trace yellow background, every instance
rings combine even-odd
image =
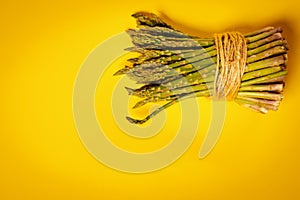
[[[227,0],[204,1],[196,0],[172,1],[141,1],[133,0],[125,2],[116,0],[104,1],[6,1],[0,3],[0,58],[1,64],[0,83],[1,127],[0,154],[1,158],[0,199],[167,199],[300,199],[300,168],[299,131],[300,95],[299,90],[300,70],[299,66],[300,44],[300,7],[296,0],[272,1],[253,0],[249,1]],[[205,108],[211,104],[206,100],[200,100],[204,113],[196,139],[189,150],[179,160],[169,167],[153,173],[138,175],[122,173],[111,169],[101,164],[88,153],[81,143],[76,131],[72,113],[72,93],[75,79],[81,64],[92,49],[109,37],[135,26],[135,21],[129,16],[140,9],[157,13],[161,12],[170,18],[169,22],[177,28],[191,34],[206,35],[226,30],[237,30],[248,31],[271,25],[280,25],[284,27],[285,35],[290,45],[288,68],[289,72],[284,93],[284,99],[278,111],[263,115],[257,114],[234,103],[228,103],[226,121],[220,140],[209,156],[202,160],[198,160],[198,152],[204,137],[209,119],[209,111]],[[136,150],[135,143],[123,137],[118,142]],[[168,109],[169,117],[179,112],[178,106]],[[157,139],[157,147],[164,143]],[[151,149],[156,146],[150,143],[147,148]],[[162,138],[165,142],[171,135]]]

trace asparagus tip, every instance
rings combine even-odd
[[[141,50],[135,47],[129,47],[124,49],[125,51],[136,52],[134,51],[138,52]]]
[[[138,61],[138,58],[131,58],[126,61],[133,63],[134,63]]]
[[[130,117],[126,116],[126,118],[130,123],[137,124],[142,124],[146,121],[144,120],[142,120],[134,119]]]
[[[123,68],[114,73],[113,76],[122,75],[127,73],[127,72],[131,69],[127,66]]]
[[[135,90],[131,88],[127,87],[125,87],[126,91],[127,89],[128,95],[132,95],[133,94]]]
[[[142,16],[149,15],[149,13],[141,11],[139,12],[137,12],[131,15],[132,17],[136,18]]]
[[[114,76],[126,74],[121,70],[117,71],[117,72],[112,75]]]
[[[146,104],[147,103],[143,100],[138,102],[131,108],[135,109],[140,107]]]

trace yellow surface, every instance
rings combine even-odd
[[[1,24],[0,41],[1,74],[0,81],[1,128],[0,153],[1,158],[0,199],[138,199],[276,199],[300,199],[300,177],[299,122],[300,104],[299,82],[300,28],[299,1],[294,0],[278,1],[263,1],[259,0],[243,1],[202,1],[196,0],[174,1],[138,1],[134,0],[126,2],[114,0],[106,1],[11,1],[1,2],[0,19]],[[288,68],[289,72],[284,93],[285,97],[278,111],[263,115],[257,114],[234,103],[228,103],[226,121],[220,140],[209,156],[202,160],[198,160],[198,152],[206,130],[209,119],[208,100],[199,101],[204,111],[197,137],[189,150],[179,160],[169,167],[153,173],[138,175],[122,173],[111,169],[101,164],[88,153],[81,143],[75,128],[72,112],[72,94],[75,78],[82,63],[92,49],[109,37],[135,25],[134,21],[129,15],[138,10],[161,12],[173,20],[169,22],[177,28],[193,34],[207,35],[226,30],[252,30],[270,25],[280,25],[284,27],[285,35],[290,45]],[[136,150],[140,147],[142,151],[151,150],[172,138],[171,130],[169,135],[165,135],[155,138],[155,144],[149,141],[147,146],[139,144],[135,146],[136,141],[123,137],[118,138],[118,133],[114,132],[110,137],[117,143]],[[169,115],[168,120],[177,120],[178,105],[168,110]]]

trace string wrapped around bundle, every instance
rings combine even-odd
[[[281,36],[282,28],[267,27],[257,31],[250,33],[244,35],[238,32],[230,32],[215,34],[213,38],[201,38],[188,35],[174,29],[152,13],[140,12],[131,15],[137,19],[138,28],[126,30],[132,39],[133,47],[128,47],[128,51],[141,53],[138,57],[132,58],[128,60],[128,64],[113,75],[121,75],[125,74],[131,79],[142,85],[141,87],[134,89],[125,87],[129,94],[143,98],[132,108],[138,108],[150,102],[157,102],[166,101],[166,103],[150,114],[143,119],[134,119],[128,116],[127,119],[132,123],[141,124],[149,120],[161,111],[183,99],[195,97],[206,97],[216,100],[224,100],[235,101],[241,105],[261,113],[266,113],[270,110],[277,110],[281,101],[283,96],[284,78],[287,73],[286,67],[288,46],[286,40]]]

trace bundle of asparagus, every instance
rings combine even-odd
[[[126,88],[130,95],[135,95],[143,99],[134,106],[135,109],[149,102],[167,101],[167,103],[156,110],[145,118],[140,120],[126,117],[131,123],[142,124],[164,109],[174,104],[182,99],[194,97],[212,97],[217,73],[222,66],[217,66],[218,58],[218,54],[215,38],[201,38],[188,35],[176,30],[152,13],[140,12],[131,15],[137,20],[138,28],[126,30],[131,37],[134,45],[126,50],[141,53],[138,57],[129,59],[129,64],[115,73],[114,75],[120,75],[125,74],[139,84],[143,84],[143,86],[136,89]],[[242,77],[238,92],[234,99],[238,103],[243,106],[262,113],[266,113],[270,110],[277,110],[282,97],[282,93],[284,85],[284,77],[287,73],[286,69],[287,53],[288,48],[286,40],[281,36],[282,28],[267,27],[257,31],[243,35],[246,42],[247,49],[246,54],[246,67]]]

